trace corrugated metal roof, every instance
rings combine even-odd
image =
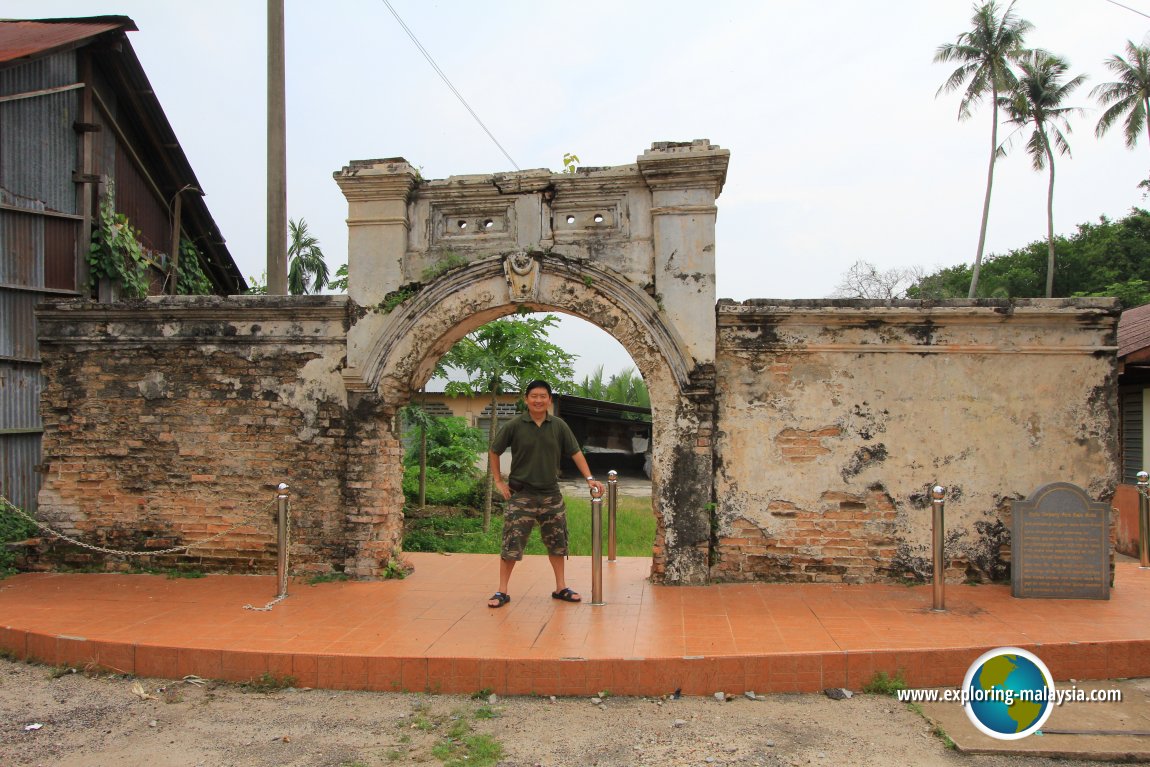
[[[1150,347],[1150,303],[1122,312],[1118,327],[1118,354],[1120,358],[1141,350]]]
[[[98,17],[63,19],[18,20],[5,20],[0,26],[0,64],[31,56],[39,55],[58,49],[73,45],[103,33],[120,29],[127,31],[136,31],[137,27],[131,19],[125,16],[102,16]]]

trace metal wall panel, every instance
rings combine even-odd
[[[44,284],[46,288],[62,290],[78,290],[77,279],[78,245],[82,222],[74,220],[55,218],[46,218],[44,222]]]
[[[70,85],[78,81],[77,55],[75,50],[65,50],[48,56],[38,57],[16,66],[6,67],[0,71],[0,96],[7,96],[39,90]]]
[[[1144,389],[1140,386],[1124,390],[1121,394],[1122,456],[1123,465],[1122,474],[1122,481],[1129,484],[1135,484],[1137,473],[1145,469],[1144,456],[1144,430],[1143,425],[1144,399]]]
[[[35,470],[41,461],[41,443],[39,434],[0,434],[0,492],[16,506],[33,515],[37,512],[37,496],[43,476]]]
[[[44,287],[43,253],[44,233],[44,216],[5,209],[0,211],[0,284],[30,288]]]
[[[17,363],[0,360],[0,432],[15,430],[34,430],[38,432],[42,426],[39,414],[39,404],[42,377],[39,364]]]
[[[139,230],[141,244],[147,249],[167,254],[171,246],[171,226],[167,209],[154,193],[151,185],[121,145],[117,143],[115,177],[116,209],[127,216],[132,226]]]
[[[0,358],[12,358],[29,361],[39,361],[38,342],[35,316],[33,311],[36,304],[43,300],[43,295],[35,293],[9,290],[0,288],[0,354]]]
[[[0,200],[7,204],[34,209],[41,205],[51,210],[76,214],[77,196],[71,172],[76,167],[79,138],[72,126],[79,118],[80,90],[69,91],[0,103]],[[0,93],[23,93],[76,82],[76,57],[74,52],[65,52],[0,71]]]

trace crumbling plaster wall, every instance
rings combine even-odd
[[[930,488],[938,483],[948,488],[946,550],[951,578],[1003,578],[1009,558],[1010,502],[1051,481],[1073,481],[1097,499],[1109,500],[1117,483],[1115,355],[1117,309],[1110,298],[929,303],[854,301],[722,301],[718,308],[716,479],[716,556],[711,572],[716,578],[809,581],[866,581],[891,577],[930,577]]]
[[[38,312],[46,382],[43,398],[45,481],[39,497],[42,521],[83,541],[118,550],[155,550],[223,535],[189,553],[150,559],[110,557],[47,540],[29,557],[35,566],[104,566],[114,569],[148,566],[196,567],[243,572],[266,572],[275,567],[274,499],[277,482],[286,482],[293,488],[292,565],[295,572],[340,570],[362,576],[375,576],[400,539],[403,519],[384,500],[399,491],[395,478],[375,470],[378,454],[398,461],[399,447],[379,409],[347,394],[340,375],[348,317],[345,297],[166,297],[115,305],[72,302],[42,307]]]

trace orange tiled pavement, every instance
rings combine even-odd
[[[1150,676],[1150,572],[1121,562],[1110,601],[1012,599],[1008,586],[947,586],[947,613],[932,613],[930,586],[729,584],[700,587],[660,587],[646,583],[650,559],[630,558],[604,565],[604,606],[566,604],[550,599],[551,574],[545,557],[526,557],[511,581],[512,603],[495,611],[484,606],[497,581],[496,556],[409,554],[417,572],[404,581],[291,584],[290,597],[267,612],[244,610],[243,604],[264,605],[275,592],[273,577],[213,576],[191,581],[144,575],[22,574],[0,582],[0,649],[53,664],[97,665],[138,675],[176,678],[187,675],[242,681],[267,673],[295,677],[299,686],[468,693],[487,688],[505,694],[663,694],[680,687],[684,693],[814,691],[833,686],[862,687],[876,671],[901,672],[911,687],[958,685],[969,664],[987,648],[1010,645],[1035,651],[1059,680]],[[590,560],[585,557],[569,560],[569,582],[590,600]]]

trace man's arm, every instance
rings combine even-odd
[[[591,489],[599,494],[603,493],[604,488],[602,483],[594,479],[582,451],[578,451],[571,456],[574,462],[581,473],[587,481],[590,489]]]
[[[509,485],[503,479],[501,475],[500,455],[493,451],[489,451],[489,464],[494,486],[500,493],[505,500],[509,500],[512,494]]]

